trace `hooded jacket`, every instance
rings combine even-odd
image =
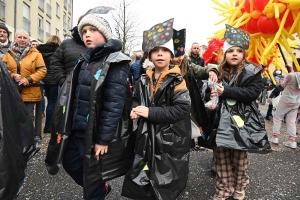
[[[61,89],[53,115],[52,129],[51,138],[49,142],[45,163],[49,174],[55,175],[58,171],[62,161],[62,157],[67,144],[69,135],[74,127],[74,120],[84,108],[88,111],[84,117],[83,125],[86,131],[81,136],[85,137],[84,176],[84,195],[86,196],[98,186],[100,182],[106,181],[124,175],[129,169],[132,164],[133,158],[133,147],[132,122],[129,117],[131,101],[130,100],[131,95],[129,84],[127,80],[130,74],[129,67],[130,58],[120,52],[121,42],[116,40],[110,40],[105,44],[97,47],[79,61],[75,68],[68,75]],[[98,141],[108,144],[108,152],[97,161],[92,154],[94,145]],[[74,107],[74,99],[84,102],[86,97],[88,102],[83,104],[88,107]],[[79,81],[80,72],[82,77],[90,75],[90,83]],[[87,91],[87,94],[79,97],[78,89]],[[86,64],[92,67],[87,70],[81,68]],[[89,89],[85,88],[85,84],[90,85]]]
[[[54,69],[50,68],[50,61],[52,56],[56,50],[59,46],[58,44],[42,44],[37,47],[37,48],[42,55],[47,69],[47,73],[43,80],[44,84],[51,85],[57,85],[53,78],[53,70]]]
[[[43,58],[41,54],[36,48],[32,47],[31,47],[26,56],[22,58],[21,62],[20,63],[20,74],[22,78],[26,78],[27,84],[27,85],[23,87],[21,94],[21,96],[24,102],[37,102],[42,100],[42,96],[41,87],[36,83],[39,83],[45,76],[47,72]],[[8,66],[8,71],[10,72],[12,80],[17,71],[17,63],[13,57],[11,56],[9,52],[6,52],[6,53],[3,58],[3,62]],[[16,53],[10,48],[11,49],[7,50],[16,55]]]
[[[156,199],[176,199],[180,193],[185,188],[187,181],[189,169],[188,170],[191,129],[191,124],[189,115],[190,109],[190,97],[183,78],[180,74],[180,70],[178,65],[166,71],[162,72],[155,84],[153,78],[154,69],[148,69],[146,75],[141,76],[137,83],[133,98],[133,107],[140,105],[145,106],[149,108],[149,114],[147,119],[143,118],[139,118],[135,147],[135,159],[130,171],[125,176],[122,192],[122,196],[134,199],[141,199],[145,200]]]

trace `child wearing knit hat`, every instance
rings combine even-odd
[[[130,70],[129,66],[130,58],[121,53],[122,45],[121,41],[113,39],[113,29],[112,18],[109,7],[98,7],[91,10],[83,17],[78,25],[79,35],[88,49],[86,53],[78,62],[73,71],[73,79],[70,84],[76,88],[73,92],[74,99],[71,99],[70,108],[72,111],[72,125],[68,143],[63,158],[63,167],[76,183],[83,187],[85,199],[97,199],[102,200],[107,197],[111,192],[111,186],[104,182],[101,172],[103,164],[111,152],[110,145],[115,139],[115,135],[118,129],[119,124],[127,99],[127,89]],[[63,94],[64,87],[69,84],[65,83],[61,89]]]

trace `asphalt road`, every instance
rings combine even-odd
[[[247,200],[300,200],[300,149],[293,150],[285,147],[281,144],[287,138],[286,129],[286,125],[284,122],[282,126],[279,145],[272,145],[273,152],[265,155],[255,154],[249,154],[250,163],[249,168],[250,184],[246,191]],[[28,162],[27,176],[22,189],[17,200],[82,200],[82,189],[72,181],[62,168],[59,173],[55,176],[48,175],[44,164],[45,150],[49,139],[49,135],[43,135],[43,146],[40,152]],[[212,151],[199,151],[190,153],[190,171],[188,183],[186,188],[177,200],[187,199],[196,200],[204,200],[211,199],[214,194],[215,179],[213,174],[210,170],[212,155]],[[122,177],[109,182],[113,187],[113,191],[111,200],[128,199],[120,196],[123,181]],[[272,121],[266,121],[266,127],[270,137],[272,134]],[[267,105],[261,106],[261,113],[265,116]],[[297,124],[297,129],[300,133],[300,124]]]

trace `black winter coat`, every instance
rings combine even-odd
[[[83,188],[85,197],[101,183],[123,175],[130,169],[133,161],[133,144],[134,138],[132,134],[132,122],[129,117],[131,101],[131,96],[129,84],[123,88],[123,83],[117,86],[115,82],[119,82],[118,78],[124,73],[109,73],[112,68],[122,66],[129,76],[129,66],[130,58],[120,52],[116,52],[107,55],[102,59],[96,61],[90,73],[92,73],[92,80],[89,98],[88,117],[85,117],[87,124],[85,134],[84,176],[84,184]],[[62,157],[68,141],[69,134],[71,134],[73,123],[73,114],[74,116],[73,106],[77,85],[80,67],[76,66],[72,72],[68,74],[67,78],[61,89],[53,115],[52,130],[51,137],[49,143],[45,162],[47,167],[48,173],[55,175],[58,171],[62,161]],[[108,152],[97,161],[93,155],[94,149],[94,145],[97,139],[98,129],[103,124],[109,124],[111,127],[103,131],[112,131],[103,133],[104,137],[109,135],[108,139],[103,139],[107,141],[111,140],[108,147]],[[123,100],[119,102],[122,110],[114,111],[117,103],[111,93],[115,86],[118,93],[122,87],[126,93]],[[106,85],[108,77],[114,78]],[[119,40],[118,44],[114,43],[112,45],[117,47],[121,44]],[[96,53],[89,61],[93,62],[92,58],[97,58]],[[114,124],[110,123],[114,120]]]
[[[50,68],[50,64],[51,58],[54,53],[59,46],[58,44],[42,44],[37,47],[37,48],[42,55],[47,69],[47,73],[43,80],[44,83],[48,85],[57,85],[53,78],[53,70],[54,69]]]
[[[77,61],[81,56],[80,54],[85,54],[87,47],[82,43],[77,42],[73,39],[65,39],[61,44],[56,50],[52,57],[50,64],[51,71],[52,69],[53,71],[53,78],[56,83],[60,86],[62,86],[68,74],[73,70],[75,66]]]
[[[232,149],[248,151],[254,153],[267,153],[271,152],[271,148],[268,139],[264,120],[255,103],[256,100],[263,89],[263,82],[261,77],[261,73],[262,68],[254,66],[253,64],[247,64],[240,74],[236,83],[234,83],[235,75],[233,76],[231,80],[223,79],[224,93],[219,99],[219,103],[217,112],[217,116],[214,121],[211,121],[215,129],[211,132],[210,139],[215,138],[215,140],[217,147],[223,147]]]
[[[190,98],[178,66],[175,66],[167,75],[163,72],[157,82],[157,84],[153,84],[152,80],[151,69],[147,70],[147,76],[143,74],[137,82],[136,89],[133,96],[133,107],[140,105],[149,107],[149,114],[147,119],[141,117],[138,122],[137,136],[135,147],[135,159],[130,171],[126,174],[123,185],[122,196],[134,199],[149,200],[155,199],[159,200],[170,199],[168,200],[176,199],[181,192],[185,188],[187,181],[189,169],[188,170],[191,132],[191,126],[189,114],[190,106]],[[156,90],[155,94],[151,93]]]

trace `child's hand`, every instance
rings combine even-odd
[[[210,99],[213,99],[213,97],[217,96],[217,91],[212,89],[211,90]]]
[[[222,96],[224,91],[224,87],[221,82],[220,84],[219,82],[217,89],[217,93],[218,91],[219,96]]]
[[[107,153],[108,149],[108,146],[107,145],[103,145],[95,144],[95,146],[94,150],[95,154],[94,156],[96,160],[99,160],[99,155],[105,155],[103,154]]]
[[[214,83],[218,81],[218,79],[217,74],[213,71],[209,71],[209,78],[213,83],[214,81]]]
[[[136,115],[146,118],[148,118],[149,112],[149,108],[144,106],[137,106],[137,107],[132,109],[132,110]]]
[[[140,117],[132,110],[130,114],[131,119],[138,119]]]

